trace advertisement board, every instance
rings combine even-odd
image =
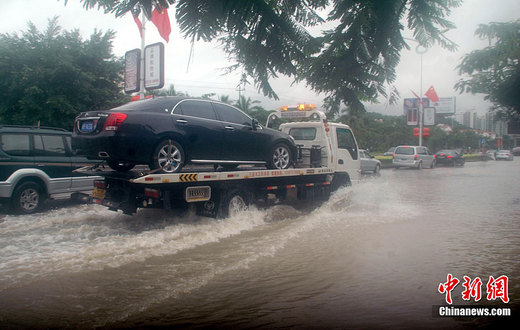
[[[430,102],[429,105],[430,107],[434,107],[437,114],[454,114],[456,111],[456,97],[440,97],[438,102]]]

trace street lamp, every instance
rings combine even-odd
[[[420,55],[420,89],[419,104],[420,102],[419,109],[419,146],[422,146],[423,122],[423,110],[424,110],[422,97],[423,93],[422,94],[423,88],[422,84],[423,80],[423,54],[427,52],[427,48],[420,44],[418,45],[417,45],[415,49],[416,53]]]

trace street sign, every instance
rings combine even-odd
[[[131,93],[136,92],[140,90],[140,71],[141,53],[140,49],[133,49],[125,53],[125,60],[124,83],[124,89],[125,93]]]
[[[161,42],[152,44],[145,47],[144,55],[145,57],[145,64],[144,72],[145,76],[144,85],[145,89],[161,89],[164,85],[164,46]]]

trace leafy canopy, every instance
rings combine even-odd
[[[51,19],[45,31],[41,32],[31,23],[21,36],[14,34],[0,34],[0,123],[33,125],[39,121],[41,125],[71,129],[75,116],[82,111],[108,108],[120,103],[124,96],[121,92],[123,63],[112,55],[112,40],[115,32],[95,31],[88,40],[82,40],[78,30],[62,31],[56,17]]]
[[[386,87],[395,81],[395,68],[399,62],[401,49],[408,48],[402,34],[406,26],[413,32],[413,38],[427,48],[435,43],[452,50],[456,46],[444,36],[443,32],[455,26],[446,19],[451,7],[459,6],[461,0],[129,0],[81,0],[85,8],[100,8],[119,17],[129,12],[138,13],[142,11],[149,17],[155,7],[167,8],[173,5],[177,22],[185,38],[208,41],[219,40],[227,53],[237,64],[228,67],[230,71],[240,68],[248,75],[263,94],[272,98],[278,98],[270,83],[270,79],[283,75],[305,82],[316,91],[327,94],[325,104],[332,110],[339,109],[339,104],[344,103],[352,107],[364,110],[362,102],[367,101],[376,102],[378,95],[387,96],[393,101],[399,96],[393,88],[388,95]],[[308,28],[327,21],[337,27],[315,37]]]
[[[507,23],[492,23],[485,25],[479,25],[475,33],[481,39],[488,40],[489,46],[466,55],[458,66],[459,74],[466,76],[456,83],[455,88],[461,92],[486,94],[485,98],[494,103],[494,108],[504,110],[511,115],[520,116],[520,20]]]

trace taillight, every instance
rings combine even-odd
[[[104,125],[103,130],[108,131],[114,131],[118,130],[121,125],[127,117],[127,115],[123,113],[111,113],[107,118]]]
[[[395,158],[395,154],[392,154],[392,157]]]
[[[93,184],[95,188],[106,189],[107,185],[105,181],[103,180],[94,180]]]
[[[453,156],[449,155],[446,157],[449,159],[453,158]]]
[[[418,155],[414,155],[414,159],[417,159],[418,157]]]

